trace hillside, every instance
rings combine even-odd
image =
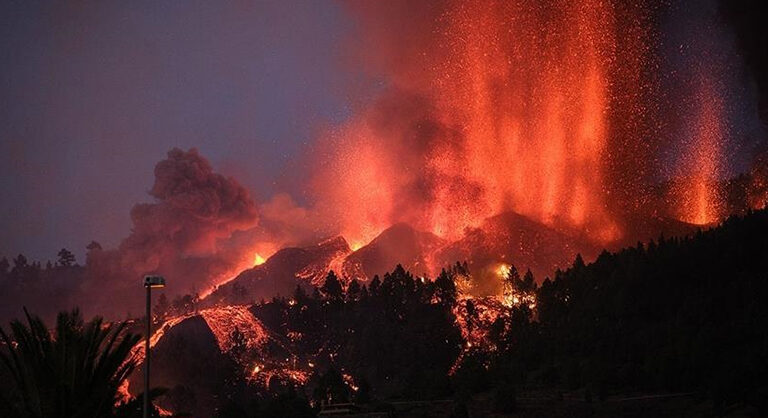
[[[500,344],[509,348],[499,361],[501,370],[516,370],[526,381],[564,389],[587,388],[600,397],[633,391],[674,392],[692,391],[712,401],[717,409],[737,403],[765,408],[768,391],[768,303],[768,211],[763,210],[727,220],[719,227],[684,238],[667,238],[612,253],[602,253],[593,264],[585,265],[580,258],[567,270],[544,282],[537,294],[537,321],[530,318],[510,322],[510,335]]]
[[[345,261],[342,272],[344,276],[361,278],[364,282],[371,279],[376,275],[381,275],[399,264],[405,268],[415,273],[422,274],[432,271],[431,257],[434,252],[446,243],[434,234],[426,232],[417,231],[408,225],[400,222],[385,230],[369,243],[348,256]]]
[[[248,306],[205,309],[180,321],[171,319],[153,350],[163,361],[163,382],[177,389],[162,401],[163,406],[177,404],[191,393],[224,390],[206,376],[196,375],[194,388],[187,383],[200,361],[215,363],[240,392],[279,385],[295,386],[309,398],[319,400],[328,393],[365,403],[356,390],[365,381],[367,396],[381,400],[453,397],[471,409],[485,413],[510,406],[499,399],[516,399],[515,392],[537,397],[538,402],[520,401],[518,408],[545,413],[550,410],[561,414],[592,409],[599,411],[694,409],[707,416],[728,411],[765,411],[768,371],[766,365],[768,317],[768,242],[768,211],[761,211],[728,220],[719,227],[684,238],[665,238],[612,253],[603,252],[594,263],[585,264],[581,257],[534,290],[536,309],[487,298],[472,298],[457,292],[455,282],[464,270],[449,270],[436,280],[423,282],[400,267],[361,287],[346,289],[332,285],[335,276],[327,278],[319,293],[294,292],[291,297]],[[648,400],[629,404],[611,403],[635,398]],[[194,354],[198,346],[204,358]],[[601,402],[593,408],[587,402]]]
[[[262,264],[242,272],[232,280],[218,287],[203,302],[203,306],[212,306],[218,304],[233,304],[252,303],[263,298],[267,299],[279,295],[290,295],[297,285],[310,286],[320,286],[329,269],[337,269],[341,262],[351,251],[345,239],[340,236],[323,241],[316,245],[299,248],[284,248],[273,255]]]

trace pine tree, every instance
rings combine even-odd
[[[65,267],[72,266],[75,262],[75,256],[70,251],[63,247],[58,253],[58,265]]]

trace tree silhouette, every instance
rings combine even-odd
[[[4,275],[8,273],[10,265],[6,257],[3,257],[0,261],[0,274]]]
[[[138,341],[140,337],[125,331],[126,324],[105,324],[99,316],[86,323],[77,309],[59,314],[52,334],[40,318],[29,314],[25,308],[26,324],[16,319],[10,323],[10,336],[0,326],[0,337],[7,348],[0,352],[0,360],[10,378],[10,390],[0,394],[0,412],[4,412],[3,416],[26,417],[109,417],[118,398],[118,388],[135,368],[134,360],[129,357],[131,349]]]
[[[244,365],[248,363],[247,354],[248,354],[247,339],[243,333],[236,325],[235,327],[229,336],[229,342],[231,346],[229,353],[238,364]]]
[[[165,317],[169,312],[171,306],[165,294],[166,293],[161,293],[155,306],[154,311],[157,318],[161,320],[165,318]]]
[[[323,285],[320,289],[325,296],[329,299],[334,300],[340,300],[343,296],[343,290],[341,284],[336,275],[333,271],[330,271],[327,276],[325,281]]]
[[[353,279],[348,286],[347,293],[347,295],[348,299],[353,301],[359,299],[361,295],[361,288],[360,284],[357,279]]]
[[[28,267],[29,267],[27,258],[22,254],[19,254],[15,259],[14,257],[13,262],[14,266],[12,270],[13,273],[22,274],[23,274]]]
[[[72,266],[75,262],[75,255],[65,248],[62,248],[58,253],[58,259],[57,263],[61,266],[67,267]]]

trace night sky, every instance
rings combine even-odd
[[[129,210],[134,203],[150,200],[145,192],[152,186],[154,166],[171,147],[197,147],[219,172],[236,177],[259,200],[270,197],[275,182],[300,154],[318,126],[343,120],[347,114],[345,94],[352,86],[339,67],[342,42],[352,23],[336,3],[311,1],[235,2],[186,1],[182,2],[99,2],[85,6],[67,2],[1,1],[0,2],[0,163],[1,223],[0,256],[12,257],[21,252],[32,259],[53,260],[61,247],[71,248],[82,262],[85,247],[92,239],[112,248],[129,232]]]
[[[385,174],[390,168],[379,154],[364,162],[359,147],[347,146],[352,162],[326,156],[315,161],[328,177],[309,172],[307,160],[318,154],[339,151],[322,140],[327,129],[363,121],[383,108],[380,97],[397,97],[400,111],[418,96],[435,106],[447,91],[429,91],[429,82],[450,59],[441,56],[437,34],[452,33],[431,29],[441,24],[441,2],[366,2],[304,1],[214,2],[197,0],[172,2],[96,2],[86,5],[61,2],[9,1],[0,2],[0,241],[0,258],[25,254],[30,260],[54,260],[62,246],[72,250],[82,264],[86,246],[92,239],[111,249],[130,233],[129,210],[137,203],[152,201],[147,193],[154,181],[153,167],[173,148],[196,148],[217,172],[233,177],[248,190],[258,205],[284,192],[301,206],[316,197],[306,191],[310,187],[326,198],[318,208],[357,209],[361,190],[382,182],[379,177],[364,186],[340,187],[338,181],[357,177],[328,167],[367,173],[377,163]],[[758,117],[758,85],[754,82],[760,47],[745,48],[743,39],[754,39],[743,15],[732,11],[731,28],[724,25],[717,0],[678,0],[660,12],[659,35],[652,49],[660,56],[648,66],[658,72],[661,105],[656,110],[661,114],[680,113],[663,131],[669,136],[650,160],[658,159],[665,168],[655,173],[654,182],[677,174],[678,162],[690,153],[676,142],[691,136],[694,108],[680,103],[696,90],[683,82],[704,67],[715,81],[725,104],[722,117],[728,134],[721,151],[725,167],[720,175],[731,176],[748,170],[756,153],[766,148],[764,127]],[[414,150],[410,130],[393,115],[386,123],[393,123],[417,174],[424,161]],[[338,220],[340,211],[320,212],[321,223]],[[397,145],[389,141],[382,150],[396,155]],[[413,177],[406,185],[422,184],[426,179]],[[416,207],[414,196],[406,194],[408,206]],[[357,141],[361,135],[352,132],[350,141]],[[380,141],[390,140],[379,131]],[[372,213],[387,212],[376,206]]]

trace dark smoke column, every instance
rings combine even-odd
[[[155,180],[149,194],[155,202],[135,205],[131,211],[132,231],[115,250],[94,249],[88,253],[89,292],[88,306],[101,314],[123,315],[127,311],[141,309],[137,298],[121,298],[134,290],[136,278],[149,274],[180,278],[174,285],[174,294],[187,294],[203,290],[234,273],[253,257],[248,248],[236,245],[233,237],[239,232],[254,228],[258,223],[258,209],[246,189],[234,179],[215,172],[209,162],[194,148],[187,151],[174,148],[155,166]],[[103,283],[108,283],[112,286],[105,291]],[[115,300],[122,302],[119,307],[115,305]],[[102,302],[97,307],[94,301]]]

